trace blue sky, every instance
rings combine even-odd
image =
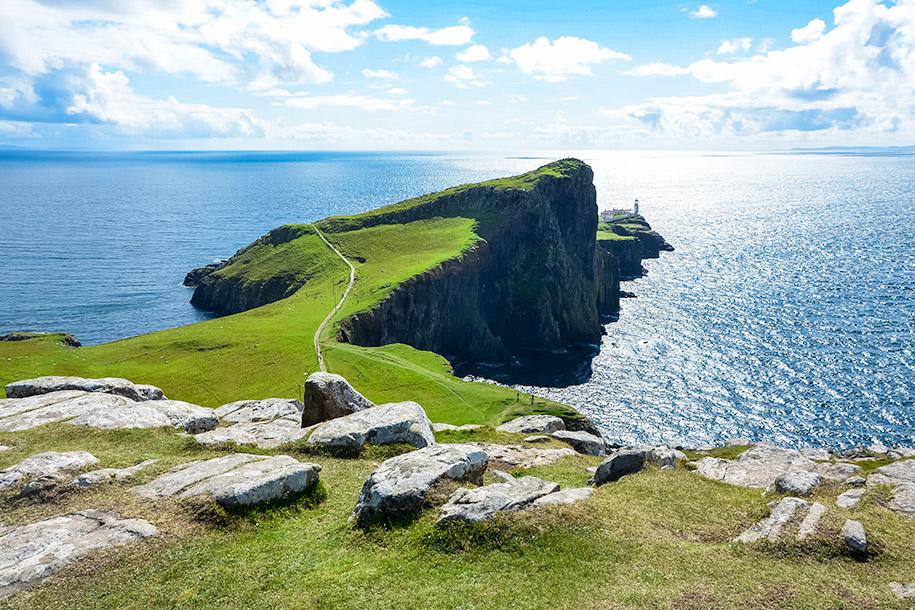
[[[134,149],[393,149],[424,150],[679,149],[770,149],[848,145],[915,145],[915,0],[852,0],[845,2],[753,0],[679,3],[658,1],[498,2],[418,2],[372,0],[3,0],[0,4],[0,145]]]

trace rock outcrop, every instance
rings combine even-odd
[[[118,514],[95,510],[88,510],[77,513],[0,531],[0,599],[23,590],[35,583],[50,576],[67,565],[84,557],[90,552],[143,539],[158,534],[156,528],[146,521],[138,519],[120,520]]]
[[[307,378],[304,390],[304,405],[302,413],[302,426],[307,426],[332,419],[352,414],[375,406],[374,404],[359,393],[342,376],[324,372],[317,372],[312,374]]]
[[[77,377],[57,376],[46,376],[37,378],[17,381],[6,385],[5,390],[8,398],[24,398],[32,396],[67,390],[76,390],[86,392],[97,392],[122,396],[133,401],[160,400],[164,398],[162,390],[154,386],[149,385],[135,384],[129,380],[118,378],[108,378],[90,379]]]
[[[222,422],[234,424],[226,427],[220,427],[195,435],[195,440],[202,445],[215,445],[225,443],[233,443],[239,445],[253,445],[263,448],[274,448],[287,443],[292,443],[306,436],[310,430],[301,427],[303,405],[299,400],[278,398],[238,401],[221,406],[214,410],[214,414],[219,416]]]
[[[579,453],[595,456],[601,456],[606,455],[606,444],[603,438],[583,431],[577,431],[559,430],[551,434],[552,438],[569,444]]]
[[[33,477],[53,477],[63,472],[80,470],[88,466],[98,463],[98,458],[85,451],[57,452],[52,451],[34,455],[7,469],[0,471],[0,490],[12,487],[22,480]]]
[[[565,426],[563,420],[559,417],[548,415],[529,415],[516,418],[500,425],[496,429],[498,432],[532,434],[551,433],[560,430],[564,430]]]
[[[506,474],[502,477],[504,482],[471,489],[461,488],[455,491],[444,505],[440,507],[440,517],[437,523],[446,523],[456,521],[475,523],[490,520],[497,511],[516,511],[529,507],[539,498],[559,491],[559,484],[528,476],[516,479]]]
[[[91,471],[83,474],[73,479],[70,485],[81,488],[85,488],[106,482],[119,481],[133,477],[141,471],[157,462],[156,458],[142,462],[130,467],[120,468],[107,468]]]
[[[357,450],[366,444],[377,445],[404,443],[420,448],[435,444],[435,439],[431,423],[420,405],[411,401],[381,405],[328,421],[315,427],[308,438],[308,442],[313,444]]]

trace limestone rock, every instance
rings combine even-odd
[[[8,398],[21,398],[53,392],[67,390],[78,390],[88,392],[96,392],[119,395],[134,401],[159,400],[164,398],[162,390],[153,386],[136,384],[128,380],[119,378],[111,378],[89,379],[77,377],[46,376],[33,379],[17,381],[6,385],[5,389]]]
[[[5,418],[25,412],[41,408],[73,398],[84,395],[85,392],[73,390],[61,391],[21,398],[9,398],[0,400],[0,418]]]
[[[500,432],[511,433],[536,434],[549,433],[565,429],[565,424],[561,418],[549,415],[531,415],[520,417],[505,423],[495,429]]]
[[[658,465],[661,469],[668,470],[672,470],[676,468],[678,459],[685,459],[686,455],[679,451],[672,449],[665,445],[663,445],[652,448],[649,460]]]
[[[744,437],[738,437],[734,438],[730,438],[724,442],[723,447],[727,448],[731,447],[753,445],[752,441],[748,438]]]
[[[415,514],[419,512],[432,485],[442,479],[467,480],[480,483],[489,459],[485,452],[470,444],[449,444],[431,446],[386,460],[366,480],[350,519],[355,520],[361,525],[368,524],[381,517],[398,514]]]
[[[904,483],[915,483],[915,460],[903,460],[875,469],[867,479],[868,485],[898,485]]]
[[[434,434],[429,420],[421,406],[411,401],[391,403],[364,410],[328,421],[317,426],[307,440],[312,444],[357,449],[367,444],[374,445],[405,443],[421,448],[435,444]]]
[[[310,375],[306,381],[304,391],[304,405],[302,417],[302,427],[317,423],[349,415],[376,406],[359,393],[341,376],[329,373],[317,372]]]
[[[897,453],[902,458],[911,458],[915,457],[915,449],[912,448],[898,447],[893,448],[893,452]]]
[[[483,426],[479,424],[465,424],[460,426],[444,423],[432,423],[433,432],[456,431],[473,431],[482,428]]]
[[[244,464],[264,458],[264,456],[238,453],[202,461],[196,461],[181,465],[169,472],[146,484],[132,488],[133,492],[141,497],[154,498],[174,496],[193,485],[212,477],[232,470]]]
[[[0,598],[14,594],[51,575],[71,563],[84,557],[91,551],[127,543],[158,534],[156,528],[144,520],[134,519],[121,520],[116,513],[88,510],[77,513],[0,531]]]
[[[288,418],[301,421],[301,416],[304,409],[303,403],[295,399],[269,398],[260,400],[243,400],[224,405],[214,410],[214,414],[225,422],[242,423],[268,422],[281,418]]]
[[[892,592],[897,598],[902,600],[915,598],[915,583],[906,585],[896,582],[890,582],[889,586]]]
[[[814,471],[825,479],[831,481],[840,482],[844,481],[850,477],[855,476],[861,471],[861,467],[855,464],[851,464],[842,462],[836,463],[820,463],[816,464]]]
[[[856,508],[866,493],[866,489],[862,488],[857,488],[845,492],[839,495],[835,503],[840,507],[845,508]]]
[[[467,444],[477,447],[487,453],[491,464],[498,464],[513,468],[528,468],[536,466],[544,466],[552,464],[565,457],[576,456],[576,452],[572,448],[549,449],[542,449],[517,445],[503,445],[476,441]]]
[[[646,451],[639,449],[620,449],[612,454],[598,466],[597,470],[591,479],[590,484],[598,486],[615,481],[626,475],[640,471],[644,467],[646,460]]]
[[[887,506],[892,510],[911,517],[915,517],[915,484],[911,483],[901,483],[894,488],[892,497]]]
[[[535,500],[532,505],[534,507],[541,507],[549,505],[570,504],[590,498],[594,491],[593,487],[584,487],[582,488],[569,488],[560,490],[541,497]]]
[[[60,472],[78,470],[98,462],[97,458],[86,452],[81,451],[65,452],[61,453],[52,451],[34,455],[11,467],[0,472],[0,490],[11,487],[24,478],[52,476]]]
[[[799,498],[791,497],[785,497],[779,502],[770,504],[772,510],[769,517],[760,521],[741,534],[735,541],[747,543],[751,543],[764,538],[774,542],[778,539],[784,526],[790,521],[799,508],[806,510],[809,506],[808,502]]]
[[[703,458],[697,462],[697,473],[708,478],[740,486],[765,489],[771,486],[780,475],[790,472],[805,471],[815,471],[817,465],[796,450],[783,448],[767,443],[761,443],[738,455],[735,460],[707,457]]]
[[[528,507],[538,498],[558,491],[560,485],[529,476],[473,489],[463,488],[456,490],[445,504],[440,508],[441,515],[437,523],[445,523],[456,521],[475,523],[490,520],[497,511],[514,511]]]
[[[786,473],[778,476],[775,481],[774,485],[776,493],[804,496],[810,496],[814,491],[822,482],[822,477],[816,473],[804,471]]]
[[[859,476],[851,476],[844,480],[843,483],[845,485],[858,486],[862,486],[866,484],[866,478]]]
[[[530,443],[541,443],[550,441],[550,437],[545,435],[532,435],[525,438],[523,442]]]
[[[823,516],[827,510],[826,506],[818,503],[813,503],[809,508],[806,516],[799,527],[797,538],[800,542],[804,540],[815,533]]]
[[[289,456],[281,455],[247,463],[235,469],[204,480],[190,487],[179,495],[183,498],[205,495],[210,496],[218,503],[224,506],[256,504],[276,500],[304,490],[317,482],[321,468],[318,464],[300,462]]]
[[[84,488],[99,484],[103,482],[117,480],[123,480],[133,476],[145,468],[157,462],[159,460],[151,459],[140,463],[133,466],[119,469],[111,468],[101,469],[85,473],[73,479],[70,485],[77,487]]]
[[[553,438],[570,444],[577,452],[588,455],[599,456],[606,455],[606,447],[604,439],[584,431],[576,431],[558,430],[550,434]]]
[[[824,448],[813,448],[807,447],[799,449],[802,456],[815,461],[827,461],[833,458],[830,451]]]
[[[841,534],[844,538],[846,543],[850,549],[857,553],[866,554],[868,549],[866,534],[863,526],[860,522],[848,519],[841,529]]]
[[[281,417],[272,421],[240,423],[231,426],[219,428],[193,436],[200,445],[215,445],[227,442],[242,445],[253,445],[263,448],[274,448],[287,443],[292,443],[306,436],[314,428],[301,428],[298,418]]]

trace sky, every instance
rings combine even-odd
[[[512,151],[557,149],[754,150],[840,146],[902,146],[915,144],[915,0],[832,0],[744,0],[702,3],[649,0],[554,1],[256,0],[0,0],[0,146],[118,149],[371,150],[461,150]]]

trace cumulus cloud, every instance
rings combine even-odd
[[[386,94],[391,95],[407,95],[408,91],[406,89],[398,87],[399,88],[392,88],[385,91]]]
[[[834,27],[826,33],[826,22],[815,20],[791,33],[797,46],[747,57],[720,61],[703,59],[682,67],[660,64],[640,66],[629,73],[640,75],[658,74],[667,75],[688,74],[700,82],[723,87],[725,92],[705,96],[656,98],[646,103],[601,111],[621,127],[692,137],[729,135],[740,136],[764,133],[815,132],[840,134],[855,130],[860,133],[885,134],[907,126],[915,134],[912,110],[915,106],[915,4],[910,0],[890,4],[874,0],[851,0],[833,11]]]
[[[363,69],[362,73],[366,78],[377,79],[399,80],[399,77],[397,73],[392,71],[386,70],[379,70]]]
[[[706,5],[702,5],[696,10],[690,12],[690,17],[694,19],[701,19],[714,18],[719,14],[715,10]]]
[[[390,100],[355,94],[337,94],[331,95],[302,97],[285,100],[285,105],[289,107],[306,110],[314,110],[321,107],[356,108],[370,112],[383,111],[397,111],[411,106],[415,103],[413,99]]]
[[[419,67],[428,68],[433,68],[443,63],[443,60],[439,57],[433,56],[420,61],[418,64]]]
[[[634,76],[674,76],[691,73],[689,69],[667,63],[659,62],[655,62],[650,64],[644,64],[624,72],[623,74]]]
[[[443,46],[461,46],[469,43],[476,32],[466,23],[461,24],[434,30],[426,27],[419,27],[400,25],[387,25],[377,30],[373,33],[379,40],[391,42],[410,40],[422,40],[432,45]]]
[[[491,84],[478,74],[470,67],[462,64],[452,67],[444,77],[446,81],[450,82],[459,88],[469,88],[469,86],[484,87]]]
[[[547,37],[539,37],[533,44],[529,43],[510,50],[507,55],[524,74],[533,75],[536,79],[550,82],[560,82],[574,76],[586,76],[592,74],[591,66],[614,60],[631,60],[628,55],[612,50],[592,41],[575,37],[563,36],[551,42]]]
[[[718,55],[733,55],[739,52],[747,53],[753,44],[753,37],[742,37],[728,40],[723,40],[717,50]]]
[[[461,52],[456,54],[456,57],[459,61],[467,63],[481,61],[485,61],[491,59],[490,53],[487,47],[483,45],[474,45]]]

